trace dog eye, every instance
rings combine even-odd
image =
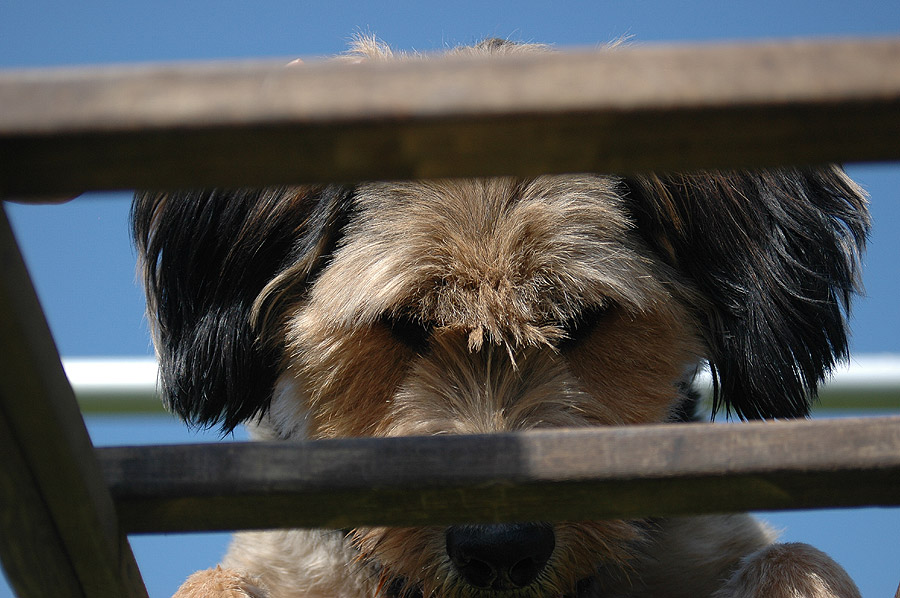
[[[563,339],[559,342],[559,349],[564,351],[575,348],[591,335],[600,323],[609,312],[611,308],[611,304],[597,305],[587,309],[571,319],[562,323],[564,335]]]
[[[404,314],[392,314],[383,317],[382,322],[390,331],[392,335],[396,339],[418,353],[422,353],[428,350],[430,339],[434,325],[419,318]]]

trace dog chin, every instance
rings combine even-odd
[[[458,593],[456,598],[598,598],[602,595],[600,578],[593,576],[584,578],[576,583],[574,588],[570,592],[561,593],[550,588],[545,588],[539,585],[510,591],[472,588]],[[409,588],[407,580],[401,578],[396,578],[386,587],[385,594],[386,598],[425,598],[420,584]]]
[[[599,598],[603,595],[601,589],[601,580],[597,577],[588,577],[578,581],[570,592],[561,593],[551,588],[546,588],[539,585],[515,590],[500,590],[469,588],[461,590],[454,594],[445,594],[446,598]],[[402,578],[395,578],[384,591],[384,597],[389,598],[425,598],[421,585],[409,587],[408,582]]]
[[[646,549],[648,527],[646,523],[623,521],[599,522],[474,524],[439,527],[358,529],[349,538],[359,556],[359,561],[381,578],[379,593],[391,598],[413,598],[430,597],[453,598],[587,598],[608,594],[609,589],[620,585],[617,580],[625,579]]]

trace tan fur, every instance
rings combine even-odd
[[[266,587],[260,583],[260,580],[227,568],[217,567],[193,574],[177,591],[173,598],[187,598],[205,596],[215,596],[221,598],[264,598],[270,595]]]
[[[762,596],[770,598],[858,598],[860,594],[858,588],[837,563],[821,551],[803,543],[791,543],[769,546],[745,558],[740,568],[725,587],[716,594],[714,598],[752,598]]]
[[[709,596],[721,586],[722,582],[732,575],[737,566],[734,555],[751,553],[775,541],[775,533],[747,514],[673,518],[657,521],[653,539],[644,552],[639,573],[618,588],[611,590],[610,595],[621,596],[652,596],[656,598],[693,598],[697,596]]]
[[[223,565],[230,570],[245,571],[258,571],[263,583],[271,590],[257,598],[358,598],[375,595],[377,579],[361,565],[357,564],[358,552],[343,540],[342,533],[335,531],[301,530],[246,532],[236,534]],[[218,594],[192,594],[193,598],[201,596],[214,596],[218,598]]]
[[[617,211],[609,180],[598,177],[542,177],[528,182],[500,179],[369,185],[360,191],[360,217],[307,297],[295,310],[286,333],[290,347],[287,365],[312,417],[312,437],[490,432],[538,427],[654,422],[664,420],[675,398],[673,383],[697,359],[699,347],[687,315],[672,295],[690,296],[691,290],[649,260],[623,212]],[[419,357],[390,335],[379,317],[387,312],[435,324],[431,353]],[[598,304],[609,309],[589,339],[567,352],[553,349],[564,333],[559,324]],[[540,400],[551,394],[567,398],[555,405],[541,405]],[[486,412],[485,392],[502,401]],[[627,374],[617,366],[624,358],[634,370]],[[622,396],[638,398],[624,409]]]

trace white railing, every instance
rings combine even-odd
[[[64,370],[84,411],[113,413],[143,411],[158,411],[160,407],[157,391],[158,367],[153,357],[74,357],[63,359]],[[837,366],[830,380],[820,388],[820,407],[824,409],[835,408],[858,410],[887,409],[900,409],[900,354],[861,354]],[[698,387],[707,393],[711,386],[711,379],[705,371],[697,380]]]

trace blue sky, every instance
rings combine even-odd
[[[334,54],[340,52],[355,33],[373,33],[400,49],[433,50],[495,36],[567,46],[593,46],[627,35],[636,43],[764,39],[798,37],[900,35],[900,2],[889,0],[875,2],[762,0],[751,2],[720,1],[606,0],[549,3],[545,1],[387,2],[188,1],[126,2],[121,0],[93,1],[3,0],[0,4],[0,68]],[[8,209],[63,355],[149,355],[151,350],[143,315],[143,299],[134,282],[134,258],[127,235],[128,196],[118,193],[90,195],[63,206],[12,206]],[[848,170],[870,191],[875,225],[863,273],[867,292],[854,311],[853,350],[858,353],[900,352],[900,309],[897,259],[900,254],[900,165],[851,165]],[[900,578],[900,517],[897,510],[866,510],[780,515],[774,518],[790,539],[809,540],[836,556],[854,574],[865,596],[891,596]],[[152,596],[166,596],[189,570],[212,565],[224,541],[220,536],[196,549],[193,538],[178,536],[134,541]],[[98,442],[116,442],[126,423],[91,425]],[[184,438],[176,428],[165,433],[173,440]],[[0,598],[9,594],[0,582]]]
[[[547,2],[292,2],[131,2],[111,1],[62,2],[6,0],[0,4],[0,67],[13,67],[335,54],[343,50],[354,33],[371,32],[402,49],[432,50],[495,36],[567,46],[592,46],[627,35],[636,43],[781,38],[803,36],[883,35],[900,32],[900,4],[897,0],[850,4],[836,1],[676,2],[633,0],[558,3],[552,9]],[[21,238],[61,351],[66,355],[149,354],[151,350],[142,318],[142,297],[133,284],[133,261],[124,225],[128,201],[123,194],[96,195],[65,206],[43,207],[13,206],[9,213]],[[853,346],[855,352],[900,352],[900,317],[895,260],[900,253],[900,236],[890,228],[900,221],[900,170],[899,166],[850,166],[851,173],[871,192],[875,226],[864,270],[867,296],[856,303]]]

